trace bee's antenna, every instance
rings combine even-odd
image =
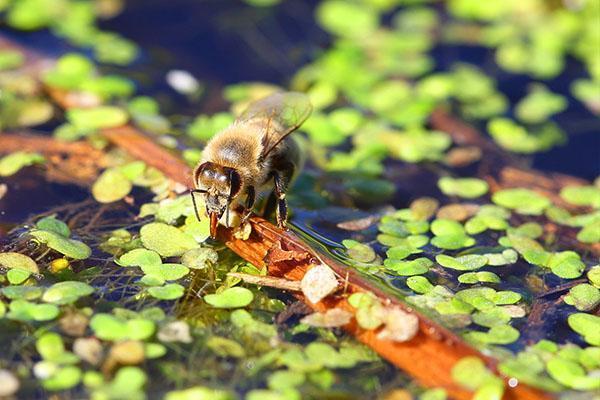
[[[195,213],[196,216],[198,221],[200,221],[201,220],[196,201],[195,196],[194,194],[197,193],[205,194],[206,192],[205,190],[195,189],[193,190],[191,190],[190,193],[192,200]]]
[[[229,228],[229,208],[230,210],[229,201],[226,207],[226,227]]]

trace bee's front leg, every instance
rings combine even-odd
[[[278,227],[282,229],[286,227],[287,217],[287,205],[285,197],[286,183],[279,173],[275,172],[273,173],[274,185],[274,192],[276,197],[277,205],[277,215],[276,213]]]
[[[255,203],[256,195],[256,194],[254,186],[249,186],[246,190],[246,201],[243,212],[241,220],[241,224],[245,223],[251,214]]]

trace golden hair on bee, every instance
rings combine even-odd
[[[287,219],[287,206],[284,194],[290,183],[302,166],[303,158],[295,139],[289,135],[298,129],[311,113],[312,107],[306,95],[294,92],[278,92],[253,103],[238,117],[234,123],[214,136],[206,145],[200,162],[194,170],[193,175],[194,188],[191,193],[197,218],[200,219],[195,194],[204,195],[206,212],[210,220],[210,237],[216,237],[218,222],[225,213],[226,224],[229,220],[229,209],[245,194],[245,201],[242,205],[244,219],[248,217],[254,205],[257,193],[263,189],[271,189],[276,202],[277,220],[278,226],[285,227]]]

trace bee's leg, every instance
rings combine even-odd
[[[254,186],[249,186],[246,190],[246,195],[247,195],[246,199],[245,208],[241,219],[242,223],[243,223],[248,219],[251,214],[252,210],[254,206],[256,195]]]
[[[277,172],[273,172],[274,186],[274,193],[276,198],[277,204],[277,224],[279,228],[285,228],[287,220],[287,205],[285,197],[286,184],[285,179]]]

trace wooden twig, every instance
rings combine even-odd
[[[50,137],[25,133],[0,133],[0,155],[17,151],[35,152],[44,155],[46,159],[46,178],[50,181],[75,184],[86,187],[90,185],[96,178],[101,168],[105,167],[104,153],[85,142],[66,142]]]
[[[18,151],[35,152],[45,155],[54,155],[58,154],[63,155],[84,156],[95,159],[100,159],[105,155],[102,151],[92,147],[89,143],[81,141],[75,142],[68,142],[57,140],[51,137],[26,133],[18,133],[13,132],[9,133],[0,133],[0,153],[5,154]]]

